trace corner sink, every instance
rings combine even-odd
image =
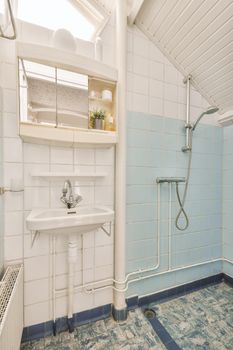
[[[112,221],[114,218],[114,211],[108,208],[104,207],[78,207],[70,209],[38,209],[32,210],[26,220],[26,224],[28,229],[32,231],[44,231],[48,233],[57,234],[71,234],[69,233],[82,234],[100,228],[104,223]]]

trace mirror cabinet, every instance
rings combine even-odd
[[[23,58],[18,58],[19,90],[19,101],[20,123],[41,126],[47,126],[59,128],[74,128],[80,130],[89,130],[105,132],[115,132],[117,127],[116,124],[116,81],[101,79],[91,76],[53,66],[43,64]]]

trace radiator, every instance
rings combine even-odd
[[[19,350],[23,328],[23,269],[22,265],[10,265],[7,269],[0,283],[0,350]]]

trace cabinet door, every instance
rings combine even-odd
[[[57,114],[58,126],[66,126],[84,129],[88,129],[88,77],[89,76],[61,69],[57,69]]]
[[[19,85],[20,107],[20,121],[39,124],[54,125],[55,127],[57,120],[57,106],[56,108],[57,100],[56,73],[56,69],[57,68],[33,62],[23,59],[19,59]]]

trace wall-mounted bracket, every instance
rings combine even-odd
[[[110,224],[110,230],[109,231],[107,230],[106,229],[103,224],[101,227],[101,229],[110,237],[112,233],[112,222],[108,223]]]

